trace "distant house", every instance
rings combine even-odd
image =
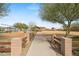
[[[0,31],[7,32],[16,32],[20,31],[20,30],[14,27],[0,27]]]
[[[41,31],[52,30],[45,27],[40,27],[36,26],[36,30]]]
[[[49,30],[45,27],[40,27],[40,30]]]

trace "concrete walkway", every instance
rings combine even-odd
[[[55,51],[50,48],[50,44],[47,42],[45,37],[42,36],[38,37],[40,36],[36,36],[31,45],[31,46],[28,51],[27,56],[55,56],[59,55],[59,54],[55,52]]]

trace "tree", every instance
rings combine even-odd
[[[34,22],[30,22],[29,25],[30,30],[34,31],[36,28],[36,24]]]
[[[13,26],[16,28],[20,29],[22,32],[23,29],[27,29],[28,27],[26,24],[22,23],[15,23]]]
[[[72,22],[75,21],[79,20],[78,17],[79,19],[79,4],[75,3],[63,3],[55,4],[57,3],[53,4],[43,4],[41,8],[40,13],[42,19],[53,23],[58,23],[63,25],[66,29],[66,35],[64,36],[68,36],[70,32],[70,27]]]
[[[0,18],[4,16],[8,15],[9,7],[8,9],[9,5],[10,4],[0,3]]]

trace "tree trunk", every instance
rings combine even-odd
[[[66,31],[66,33],[65,37],[67,37],[69,35],[70,31],[70,27],[68,27]]]
[[[68,26],[66,28],[66,32],[65,37],[67,37],[68,36],[70,32],[70,28],[71,22],[68,22]]]

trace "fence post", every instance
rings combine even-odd
[[[31,42],[30,41],[30,33],[27,33],[27,43]]]
[[[61,53],[66,56],[72,56],[72,39],[70,38],[64,38],[64,36],[61,40]]]
[[[11,55],[14,56],[20,56],[22,52],[22,39],[20,38],[12,38],[11,41]]]

